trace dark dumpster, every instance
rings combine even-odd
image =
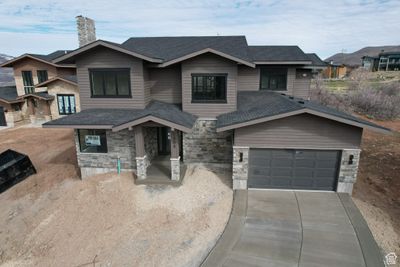
[[[28,156],[18,152],[9,149],[0,154],[0,193],[4,192],[4,191],[27,178],[29,176],[36,173],[36,171],[31,161]]]

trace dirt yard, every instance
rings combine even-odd
[[[390,252],[394,252],[400,256],[400,132],[400,120],[386,122],[374,121],[373,122],[397,131],[394,135],[384,135],[368,131],[364,131],[362,147],[361,160],[359,170],[358,179],[354,189],[353,198],[366,219],[378,244],[381,248],[384,255]]]
[[[232,203],[231,176],[229,172],[217,175],[203,167],[189,166],[187,174],[181,187],[162,186],[138,186],[133,183],[133,175],[128,173],[121,175],[113,174],[99,175],[83,181],[78,178],[72,131],[34,128],[0,130],[0,151],[11,148],[29,155],[38,171],[37,175],[32,176],[0,195],[0,266],[7,266],[197,266],[207,254],[222,232],[229,217]]]

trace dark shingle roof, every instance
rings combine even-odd
[[[255,61],[310,61],[309,57],[297,46],[248,46],[248,52],[249,56]]]
[[[312,62],[313,67],[314,66],[321,67],[326,67],[328,64],[321,59],[317,54],[313,53],[308,53],[306,54]]]
[[[36,58],[46,61],[50,62],[56,58],[60,57],[60,56],[64,55],[69,52],[71,52],[68,50],[58,50],[46,55],[38,54],[27,54],[29,55]]]
[[[144,109],[87,109],[75,114],[74,114],[55,120],[46,123],[45,126],[60,125],[106,125],[114,127],[148,116],[153,116],[188,128],[192,128],[196,119],[196,117],[189,113],[181,111],[181,110],[177,105],[169,104],[157,101],[153,101]]]
[[[204,49],[209,48],[222,52],[246,61],[251,61],[251,59],[248,55],[247,50],[247,42],[245,36],[183,36],[181,37],[133,37],[121,44],[121,47],[134,52],[150,57],[161,59],[165,61],[169,61]]]
[[[217,128],[220,128],[257,119],[283,114],[294,111],[298,111],[304,109],[308,109],[355,122],[369,126],[386,130],[390,129],[385,128],[340,111],[322,105],[314,102],[288,96],[272,92],[264,91],[252,91],[250,92],[238,92],[238,110],[233,112],[221,115],[217,117]]]
[[[0,99],[2,99],[8,102],[16,101],[18,96],[16,86],[7,86],[3,87],[0,87]]]

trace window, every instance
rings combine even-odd
[[[78,131],[79,142],[80,148],[80,152],[85,153],[107,153],[107,147],[106,130],[82,129]]]
[[[260,89],[263,90],[275,90],[280,91],[287,90],[287,69],[283,68],[261,68],[261,74]]]
[[[32,72],[30,71],[22,71],[22,75],[24,88],[25,94],[35,93],[34,92],[34,86],[32,76]]]
[[[91,96],[92,97],[131,97],[130,80],[130,69],[90,69]]]
[[[227,74],[192,74],[192,102],[194,103],[198,102],[199,103],[205,102],[210,103],[226,103],[227,79]]]
[[[37,70],[38,84],[39,82],[39,84],[48,80],[48,75],[47,70]]]
[[[75,96],[73,95],[57,95],[58,106],[59,114],[62,115],[66,115],[76,113],[76,109]]]

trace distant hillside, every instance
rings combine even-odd
[[[333,63],[338,64],[342,64],[352,66],[360,66],[361,64],[361,58],[364,56],[378,56],[379,53],[383,50],[386,52],[400,51],[400,45],[396,46],[385,46],[369,47],[365,47],[359,50],[352,53],[338,53],[324,60],[326,62],[334,61],[333,62]]]
[[[0,68],[0,86],[3,86],[14,85],[13,71],[12,68]],[[0,54],[0,64],[13,58],[13,57],[4,54]]]

